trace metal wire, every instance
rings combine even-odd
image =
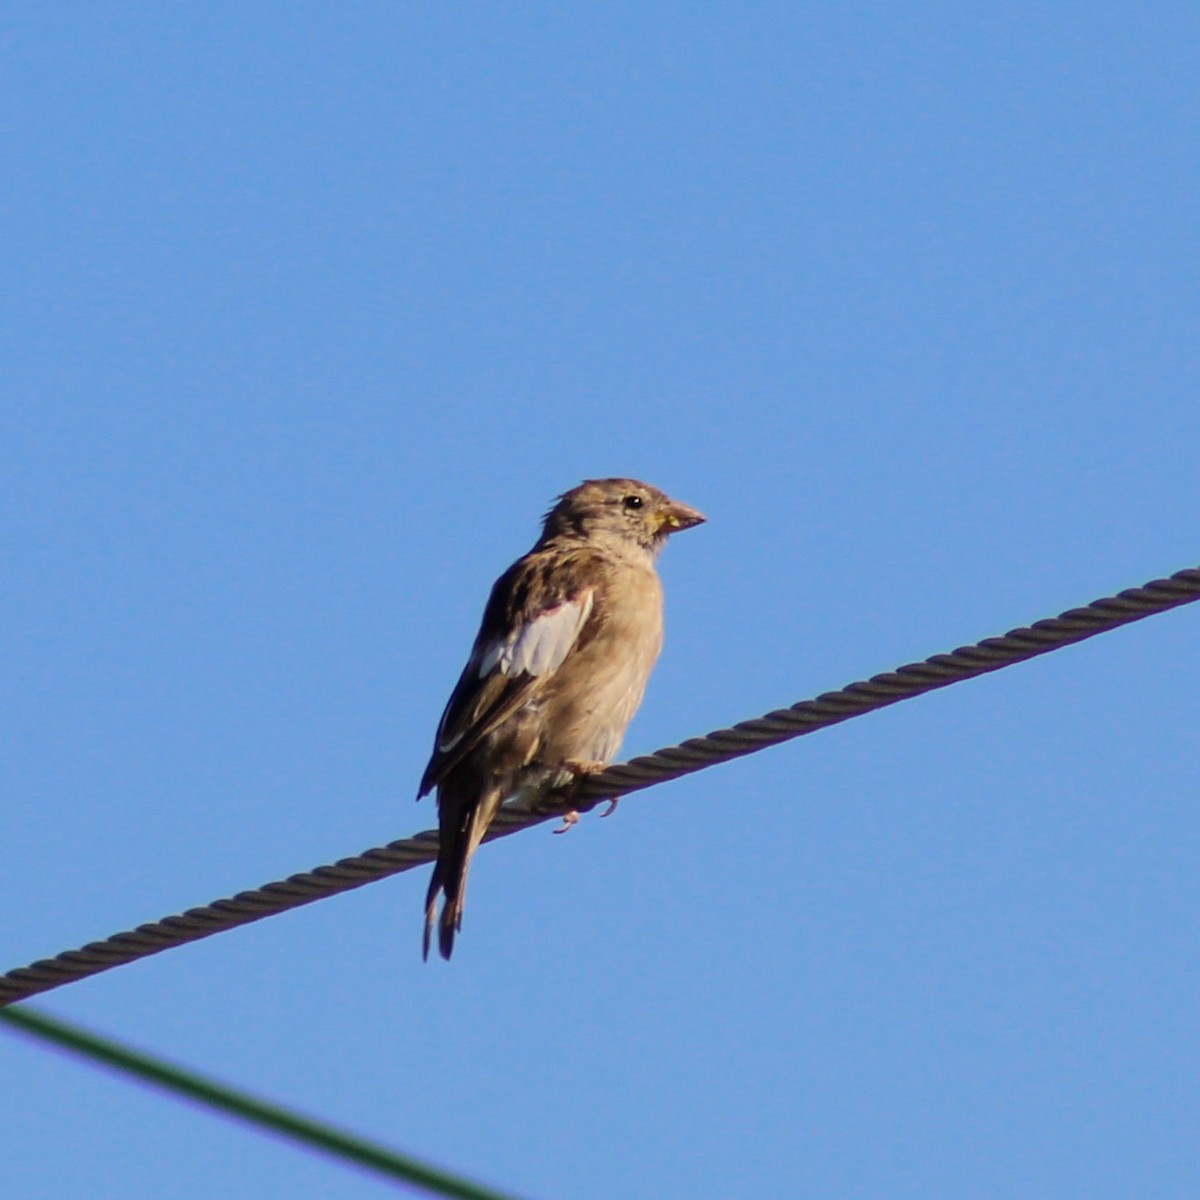
[[[24,1006],[13,1006],[0,1013],[0,1020],[26,1036],[34,1037],[230,1116],[371,1172],[387,1180],[453,1200],[514,1200],[512,1197],[375,1142],[219,1082]]]
[[[1191,568],[1022,628],[851,684],[846,687],[609,768],[587,779],[560,807],[586,811],[603,800],[628,794],[792,739],[907,699],[1020,662],[1200,598],[1200,568]],[[437,852],[437,831],[426,831],[355,856],[138,927],[8,972],[0,978],[0,1007],[135,960],[364,885],[433,861]],[[553,819],[556,813],[532,813],[509,807],[499,811],[486,840],[492,840]]]
[[[947,653],[936,655],[779,710],[612,767],[586,780],[578,792],[574,806],[582,808],[581,800],[628,794],[762,749],[907,699],[1020,662],[1149,616],[1200,599],[1200,569],[1190,568],[1092,603]]]

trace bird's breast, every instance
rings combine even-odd
[[[662,589],[654,569],[628,567],[611,573],[597,598],[588,635],[562,666],[541,698],[543,738],[537,756],[542,762],[584,761],[607,762],[615,757],[629,723],[640,704],[651,671],[662,646]]]

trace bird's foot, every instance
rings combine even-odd
[[[577,788],[589,776],[605,770],[609,764],[601,761],[579,761],[573,760],[564,764],[565,769],[571,772],[573,776],[571,787]],[[619,801],[619,797],[604,798],[608,806],[600,817],[609,817],[615,812]],[[596,800],[586,805],[586,811],[590,811],[601,800]],[[578,811],[573,811],[571,815],[575,818],[568,824],[574,824],[578,817]]]
[[[581,819],[577,810],[571,810],[561,815],[563,824],[551,832],[558,835],[568,832]]]
[[[552,831],[556,834],[564,834],[580,821],[580,811],[572,809],[562,815],[563,825]],[[605,811],[600,814],[601,818],[606,818],[612,815],[616,810],[619,802],[619,798],[608,798],[608,806]]]
[[[546,799],[550,802],[545,805],[548,810],[553,811],[564,802],[570,803],[572,794],[586,778],[605,769],[608,763],[594,760],[569,760],[561,764],[560,771],[568,778]],[[579,821],[581,811],[590,811],[600,801],[591,801],[561,813],[563,822],[562,826],[554,830],[555,835],[565,833]],[[610,815],[616,806],[616,799],[611,799],[604,816]]]
[[[577,787],[587,776],[598,773],[606,769],[609,764],[597,761],[571,761],[564,765],[574,774],[573,785]],[[609,817],[616,811],[620,797],[604,798],[609,807],[601,814],[601,817]],[[598,799],[595,803],[601,803]],[[593,803],[589,808],[594,807]]]

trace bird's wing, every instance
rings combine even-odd
[[[519,561],[495,583],[471,655],[445,709],[436,736],[434,750],[417,794],[423,796],[489,733],[536,695],[542,683],[559,668],[579,641],[592,612],[595,590],[577,561],[566,563],[536,552]]]

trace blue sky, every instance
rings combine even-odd
[[[3,968],[428,827],[434,814],[411,797],[493,577],[530,544],[548,501],[584,476],[637,475],[706,511],[711,521],[667,548],[667,645],[625,750],[646,751],[1200,562],[1197,14],[1194,5],[783,5],[365,5],[18,6],[6,16],[0,94],[4,289],[0,289],[3,825]],[[480,852],[455,962],[419,961],[423,870],[59,990],[45,1009],[526,1196],[1193,1197],[1200,1172],[1195,658],[1200,612],[1187,609],[646,793],[556,839],[540,828]],[[5,1184],[22,1197],[385,1195],[386,1186],[3,1034]]]

